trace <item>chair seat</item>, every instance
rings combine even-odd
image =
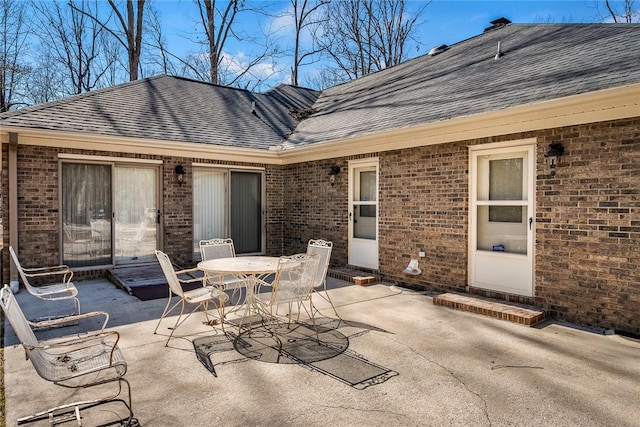
[[[218,288],[210,286],[198,288],[188,291],[184,291],[183,295],[185,300],[190,303],[200,303],[209,300],[213,297],[213,298],[217,298],[221,301],[224,302],[228,300],[228,296],[218,290]]]
[[[112,344],[102,342],[73,351],[65,352],[58,354],[42,350],[33,350],[30,355],[43,378],[56,383],[62,383],[67,386],[79,387],[96,382],[96,373],[100,372],[100,381],[107,381],[116,379],[121,377],[126,373],[127,367],[125,360],[119,348],[114,349]],[[36,363],[37,358],[41,358],[44,363]]]

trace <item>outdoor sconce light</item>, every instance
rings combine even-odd
[[[556,172],[556,168],[560,157],[564,154],[564,146],[559,142],[554,142],[549,145],[549,150],[545,154],[545,160],[549,165],[549,172],[550,176],[555,176]]]
[[[174,170],[176,175],[177,175],[177,179],[180,186],[182,186],[184,180],[184,176],[186,173],[183,166],[181,164],[177,164],[179,165],[176,165]]]
[[[334,186],[335,182],[335,176],[339,174],[341,171],[341,167],[337,165],[332,165],[330,168],[329,174],[330,176],[330,183],[332,187]]]

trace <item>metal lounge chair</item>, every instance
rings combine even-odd
[[[134,419],[131,404],[131,391],[129,383],[124,377],[127,370],[127,364],[117,345],[119,338],[119,333],[115,331],[99,331],[81,335],[64,337],[40,342],[31,328],[10,288],[6,284],[0,291],[0,304],[13,329],[25,350],[27,358],[32,362],[33,366],[40,377],[57,385],[73,389],[84,389],[113,382],[118,382],[117,391],[111,396],[60,405],[18,420],[18,425],[48,419],[51,426],[73,421],[82,426],[81,411],[111,402],[121,402],[127,407],[128,417],[124,420],[120,420],[120,425],[135,426],[139,423]],[[127,390],[126,400],[118,397],[122,391],[124,384]],[[59,321],[68,321],[68,319],[59,319]]]
[[[61,265],[37,268],[23,268],[12,246],[9,246],[9,251],[14,264],[27,291],[38,298],[47,301],[72,300],[74,305],[74,314],[80,314],[80,303],[77,297],[78,291],[74,284],[71,281],[73,277],[73,271],[66,265]],[[50,283],[40,286],[33,286],[30,282],[30,278],[47,281],[53,280],[57,283]]]
[[[333,310],[336,316],[341,319],[327,291],[327,283],[326,279],[332,251],[333,242],[320,239],[312,239],[308,241],[307,252],[309,254],[317,254],[319,258],[319,268],[317,269],[314,281],[314,292],[321,296],[330,303]],[[324,295],[319,292],[324,291]]]
[[[176,329],[186,321],[198,308],[203,307],[206,319],[209,323],[208,302],[214,302],[219,310],[220,318],[224,319],[224,302],[228,301],[228,296],[216,286],[210,286],[206,284],[206,280],[202,277],[198,277],[187,279],[180,279],[177,275],[186,275],[191,273],[200,272],[197,268],[175,271],[168,255],[156,249],[155,253],[169,286],[169,295],[167,303],[154,331],[156,334],[163,318],[164,318],[179,305],[182,307],[165,345],[167,347]],[[192,290],[184,290],[182,284],[190,283],[201,282],[203,286]],[[186,304],[191,304],[196,307],[182,320]],[[173,295],[180,297],[178,301],[171,305]]]

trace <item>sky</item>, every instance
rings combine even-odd
[[[406,48],[411,58],[428,53],[431,48],[443,44],[451,45],[482,33],[492,20],[504,17],[515,23],[585,23],[602,22],[607,15],[603,0],[522,0],[500,1],[479,0],[471,1],[443,0],[433,0],[426,8],[416,28],[417,43],[412,40]],[[170,50],[175,52],[187,46],[187,39],[196,27],[197,12],[192,0],[157,0],[155,4],[162,17],[163,30],[168,40]],[[252,20],[239,21],[244,30],[251,31],[269,25],[273,28],[279,28],[280,41],[279,48],[285,50],[292,37],[286,37],[291,33],[293,22],[284,18],[265,18],[260,24]],[[256,48],[246,44],[232,43],[224,49],[229,57],[240,62],[248,60]],[[263,5],[269,5],[269,10],[276,14],[286,11],[290,4],[290,0],[248,0]],[[264,72],[271,71],[279,66],[283,70],[275,79],[287,84],[289,65],[264,63]],[[302,67],[301,72],[301,84],[304,85],[305,76],[313,72],[313,67]],[[424,4],[424,0],[408,0],[409,7],[418,8]]]

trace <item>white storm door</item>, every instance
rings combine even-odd
[[[469,286],[525,296],[533,296],[534,202],[535,145],[520,145],[511,147],[482,149],[478,147],[471,148],[470,159],[470,262]]]
[[[349,216],[348,263],[355,266],[378,270],[378,254],[378,159],[366,159],[349,162]]]

